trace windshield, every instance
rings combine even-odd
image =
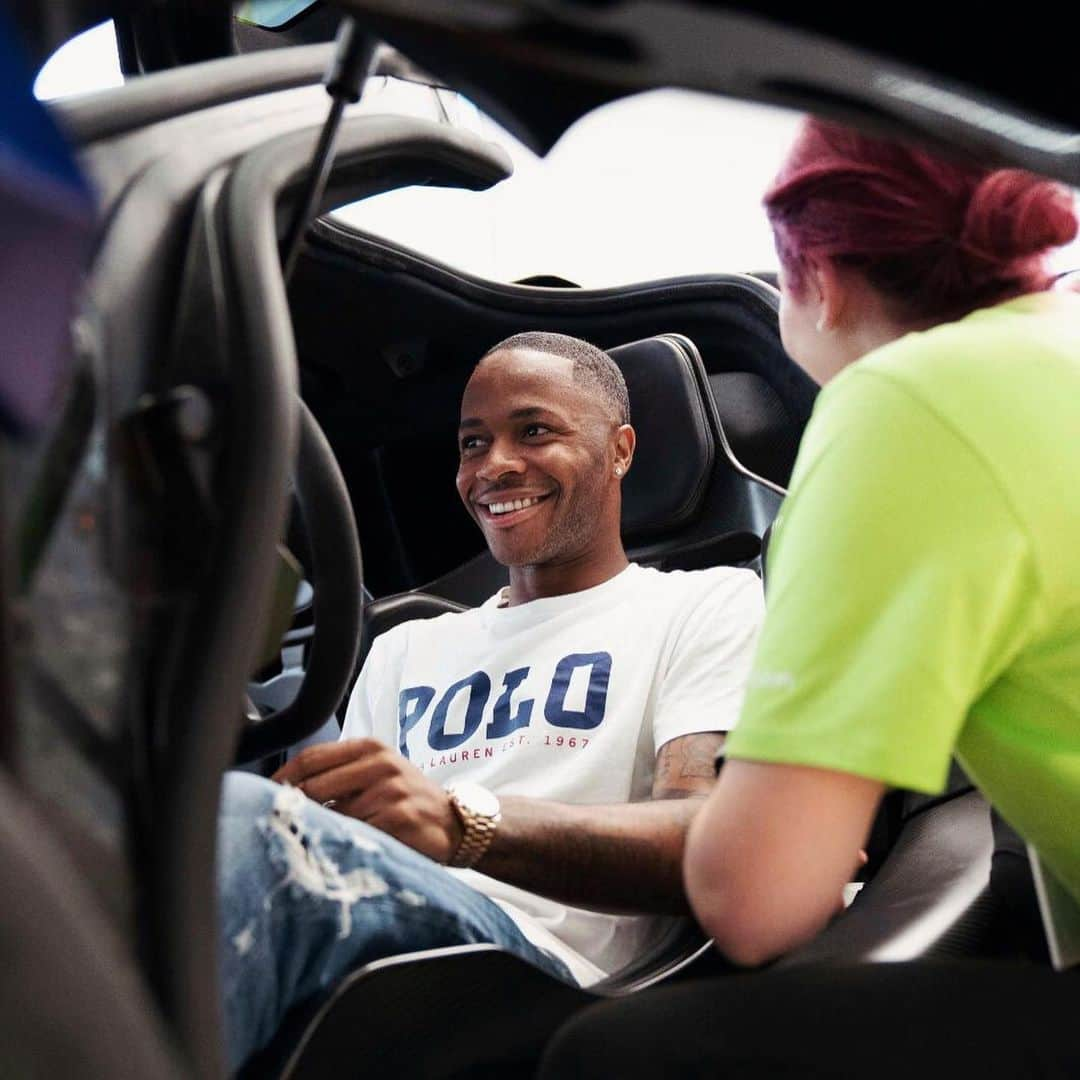
[[[494,281],[557,284],[557,279],[588,288],[616,287],[646,280],[723,272],[776,273],[777,265],[772,233],[761,203],[794,139],[803,115],[788,110],[685,90],[664,89],[623,98],[595,110],[572,125],[544,159],[539,157],[462,95],[385,81],[370,84],[361,108],[419,115],[466,129],[502,146],[513,160],[514,176],[483,192],[423,187],[398,189],[334,211],[338,221],[474,275]],[[1079,240],[1048,256],[1051,271],[1080,268]]]
[[[502,145],[514,163],[513,177],[481,193],[424,187],[393,191],[335,211],[336,219],[478,276],[504,282],[558,277],[583,287],[600,288],[659,278],[730,271],[774,271],[773,239],[760,202],[802,120],[798,113],[679,90],[662,90],[623,99],[594,111],[573,125],[545,158],[540,158],[459,94],[442,93],[446,121]],[[402,109],[407,104],[398,93],[392,104],[375,91],[366,102],[374,110]]]

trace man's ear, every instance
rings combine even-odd
[[[617,429],[615,439],[615,459],[614,464],[617,476],[625,476],[631,466],[636,443],[636,434],[632,426],[624,424]]]
[[[838,270],[834,261],[824,257],[812,257],[807,260],[807,278],[812,298],[817,305],[818,313],[816,327],[819,333],[837,329],[843,322],[849,299],[849,290],[846,279]]]

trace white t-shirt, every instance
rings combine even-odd
[[[476,609],[400,624],[376,638],[350,698],[342,738],[373,737],[397,748],[437,783],[467,778],[497,793],[581,804],[613,804],[649,799],[656,755],[664,743],[683,735],[732,729],[737,719],[763,613],[762,587],[754,572],[733,568],[664,572],[633,565],[594,588],[505,608],[501,592]],[[451,871],[504,907],[531,941],[563,958],[580,982],[589,983],[623,967],[669,924],[663,916],[607,914],[568,906],[470,870]]]

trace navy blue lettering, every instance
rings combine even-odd
[[[554,726],[584,730],[592,729],[600,725],[604,719],[612,659],[610,654],[605,652],[573,654],[564,657],[557,665],[544,711],[545,719]],[[573,711],[565,709],[565,699],[573,672],[582,667],[591,667],[584,711]]]
[[[481,671],[473,674],[453,684],[444,694],[433,712],[428,737],[430,748],[437,750],[444,750],[458,747],[472,736],[479,727],[491,690],[491,682],[487,674]],[[449,708],[455,697],[463,690],[468,690],[469,696],[463,732],[457,734],[446,734],[445,727]]]
[[[525,667],[508,672],[504,677],[502,693],[494,706],[492,721],[488,724],[485,734],[487,739],[500,738],[529,725],[535,700],[530,698],[520,703],[515,714],[511,715],[511,696],[529,674],[531,668]]]
[[[435,696],[435,688],[426,686],[418,686],[405,689],[399,695],[399,751],[405,758],[409,758],[406,738],[409,732],[421,718]]]

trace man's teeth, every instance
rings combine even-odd
[[[536,504],[540,501],[540,497],[529,497],[531,498],[519,499],[506,502],[494,503],[489,504],[487,508],[492,515],[499,515],[526,508]]]

